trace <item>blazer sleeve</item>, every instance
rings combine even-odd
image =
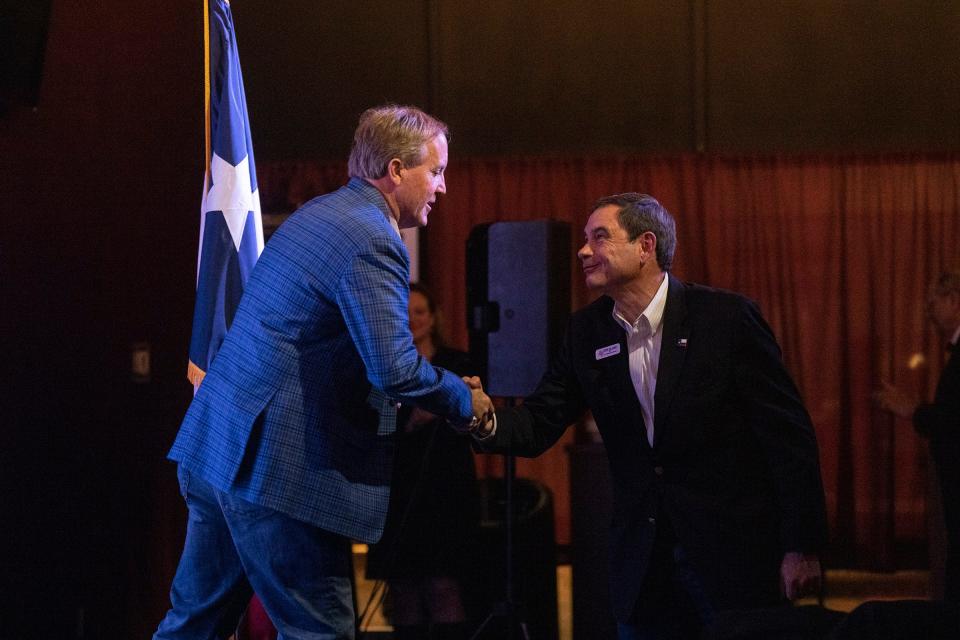
[[[780,350],[770,328],[753,302],[743,299],[744,304],[738,325],[738,357],[736,367],[736,381],[739,394],[744,401],[747,419],[765,454],[767,464],[774,480],[780,512],[780,537],[783,551],[818,552],[826,546],[827,530],[825,503],[815,432],[798,390],[782,362]]]
[[[489,439],[479,443],[478,448],[485,452],[509,452],[522,457],[535,457],[550,448],[563,434],[567,427],[581,417],[586,408],[581,386],[574,370],[572,340],[572,331],[569,325],[561,347],[553,357],[547,371],[532,394],[524,400],[521,406],[497,409],[497,433]]]
[[[373,236],[363,249],[355,253],[345,266],[338,283],[336,299],[351,337],[365,366],[369,383],[392,398],[409,403],[456,422],[468,422],[473,414],[471,395],[467,386],[458,376],[431,364],[417,353],[409,328],[408,313],[408,258],[400,240],[379,235]]]

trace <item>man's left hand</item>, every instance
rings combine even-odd
[[[815,595],[819,593],[822,577],[820,561],[816,554],[806,554],[798,552],[787,552],[784,556],[781,566],[781,587],[785,596],[792,601],[798,598]]]

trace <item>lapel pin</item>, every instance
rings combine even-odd
[[[687,338],[679,338],[676,343],[677,347],[681,348],[685,348],[688,346],[688,342]]]

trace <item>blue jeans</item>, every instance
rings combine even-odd
[[[181,467],[178,476],[189,514],[184,549],[171,589],[172,608],[161,622],[154,640],[225,638],[232,634],[253,592],[257,593],[279,633],[278,639],[341,640],[354,638],[354,611],[351,575],[352,564],[349,540],[275,511],[237,498],[218,490]]]
[[[683,640],[700,637],[702,628],[712,623],[714,614],[700,580],[680,545],[672,544],[670,548],[655,551],[636,612],[629,623],[618,623],[618,640]]]

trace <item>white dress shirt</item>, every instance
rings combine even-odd
[[[630,376],[639,401],[643,410],[643,416],[648,443],[653,447],[654,439],[654,423],[655,409],[654,402],[660,353],[662,340],[662,321],[667,295],[669,278],[664,274],[662,281],[656,293],[642,313],[632,322],[624,318],[615,305],[612,316],[626,330]]]

